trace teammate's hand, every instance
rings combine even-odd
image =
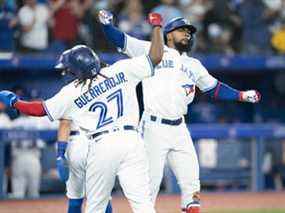
[[[100,23],[103,23],[101,24],[105,25],[113,24],[113,14],[110,12],[106,10],[100,10],[98,14],[98,16]]]
[[[160,14],[158,13],[149,13],[148,18],[148,22],[153,26],[160,26],[160,27],[162,26],[162,22],[163,20]]]
[[[59,156],[58,158],[57,156],[56,163],[56,167],[58,172],[59,178],[62,182],[66,182],[68,180],[69,176],[69,167],[67,159],[63,156]]]
[[[6,106],[7,107],[13,107],[16,102],[17,102],[18,98],[18,96],[14,93],[10,91],[6,90],[4,90],[0,92],[0,102]]]
[[[240,95],[240,97],[241,101],[253,103],[258,103],[261,99],[261,95],[258,91],[254,90],[249,90],[247,91],[242,91]]]
[[[69,165],[67,159],[65,157],[65,153],[67,146],[68,143],[64,141],[58,141],[57,144],[57,153],[56,166],[60,180],[63,182],[66,182],[68,180],[69,176]]]

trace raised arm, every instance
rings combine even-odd
[[[148,20],[149,22],[153,27],[151,42],[151,44],[149,52],[149,56],[153,64],[154,65],[155,65],[159,64],[162,59],[164,50],[163,51],[164,46],[163,42],[163,38],[161,30],[162,26],[162,19],[160,14],[156,13],[150,13],[148,17]]]
[[[147,54],[149,50],[150,46],[150,42],[148,41],[140,40],[130,36],[125,33],[121,31],[113,25],[113,17],[112,13],[106,10],[102,10],[98,12],[98,17],[107,40],[117,47],[119,51],[124,53],[128,55],[130,57],[135,57],[139,56],[143,54]]]

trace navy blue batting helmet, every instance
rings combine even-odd
[[[164,36],[166,36],[166,34],[179,28],[184,27],[188,28],[189,29],[191,33],[195,33],[197,31],[196,27],[192,26],[194,25],[191,25],[189,21],[184,18],[180,17],[176,17],[178,18],[171,19],[164,27]]]
[[[101,67],[100,66],[100,61],[98,57],[94,51],[90,48],[84,45],[78,45],[76,46],[63,52],[60,57],[55,67],[55,68],[60,69],[67,70],[67,74],[69,72],[77,78],[77,79],[82,80],[94,77],[95,76],[99,73]]]

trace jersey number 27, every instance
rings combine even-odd
[[[98,109],[100,110],[100,114],[98,123],[96,129],[98,129],[113,122],[114,122],[113,117],[107,115],[108,109],[108,107],[106,103],[102,102],[96,102],[90,106],[89,111],[94,112]],[[116,101],[117,105],[117,118],[121,117],[123,114],[123,100],[122,91],[123,90],[119,89],[118,90],[109,95],[106,99],[108,103],[112,101]]]

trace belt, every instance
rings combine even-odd
[[[175,120],[171,120],[162,118],[161,121],[162,124],[170,125],[175,126],[180,125],[182,123],[183,119],[181,118]],[[150,114],[150,119],[151,121],[155,121],[159,118],[157,116],[151,115]]]
[[[70,133],[70,137],[71,136],[79,135],[81,133],[78,131],[71,131]]]
[[[95,138],[104,134],[109,134],[107,133],[115,132],[121,130],[135,130],[137,129],[133,126],[129,125],[124,125],[124,126],[120,128],[116,128],[111,130],[106,130],[92,134],[90,137],[90,139],[95,139]]]

